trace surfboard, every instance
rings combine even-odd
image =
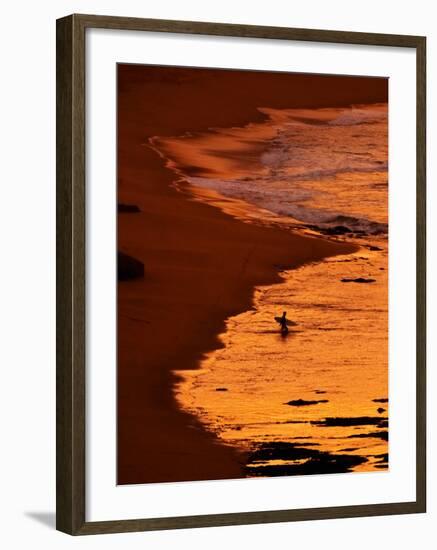
[[[286,325],[289,326],[297,326],[297,323],[293,321],[286,319]],[[281,324],[282,318],[283,317],[278,317],[278,316],[274,318],[277,323]]]

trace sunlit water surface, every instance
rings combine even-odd
[[[196,200],[207,201],[248,223],[277,224],[286,230],[320,234],[327,238],[360,244],[359,252],[344,256],[337,256],[282,273],[283,283],[255,288],[253,309],[226,320],[226,330],[220,337],[224,347],[208,354],[198,370],[179,372],[183,381],[174,389],[180,406],[193,414],[225,443],[247,451],[247,475],[263,475],[383,470],[388,468],[388,261],[387,105],[373,105],[339,109],[283,110],[261,109],[267,116],[266,121],[241,128],[213,129],[208,133],[152,139],[151,144],[178,175],[178,185],[189,185]],[[339,457],[362,457],[343,468],[319,469],[324,451]],[[297,323],[284,338],[273,318],[283,312]],[[309,461],[314,467],[308,471],[295,468]],[[345,282],[341,280],[358,278],[369,282]],[[307,449],[319,451],[322,455],[311,454]]]

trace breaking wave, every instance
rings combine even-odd
[[[249,124],[242,128],[214,129],[201,134],[188,134],[175,138],[151,138],[150,144],[185,181],[195,186],[212,190],[223,196],[241,200],[279,216],[288,217],[302,224],[307,224],[322,231],[340,226],[346,232],[377,235],[386,234],[388,229],[387,210],[388,161],[387,142],[387,105],[371,105],[326,109],[259,109],[266,117],[265,122]]]

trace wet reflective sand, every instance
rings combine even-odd
[[[177,389],[177,397],[183,408],[195,412],[206,426],[228,443],[241,446],[250,451],[260,443],[283,442],[304,444],[305,448],[339,454],[358,455],[368,460],[353,466],[354,471],[379,469],[386,463],[380,459],[388,452],[388,419],[387,323],[386,294],[387,290],[386,251],[363,250],[351,255],[340,256],[284,273],[283,283],[257,289],[254,309],[227,320],[227,331],[221,337],[224,347],[210,354],[202,363],[202,370],[183,373],[185,381]],[[283,310],[297,323],[285,338],[280,334],[272,318]],[[291,465],[300,464],[300,459],[288,460],[279,453],[275,459],[252,462],[249,466],[258,467],[266,464]],[[342,277],[377,277],[377,283],[366,284],[341,282]],[[256,475],[256,469],[249,472]]]

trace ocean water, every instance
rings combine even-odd
[[[204,133],[151,139],[150,144],[167,162],[167,166],[177,174],[175,185],[190,189],[195,200],[207,201],[247,223],[280,225],[283,230],[314,234],[326,238],[358,244],[361,248],[353,254],[334,257],[281,273],[282,283],[255,288],[253,309],[226,320],[226,330],[220,337],[224,347],[208,354],[197,371],[179,372],[183,381],[174,389],[180,406],[193,414],[225,443],[247,452],[246,476],[283,475],[388,470],[388,116],[386,103],[330,109],[282,110],[260,108],[266,120],[238,128],[216,128]],[[283,310],[295,323],[287,337],[282,337],[274,320]]]

